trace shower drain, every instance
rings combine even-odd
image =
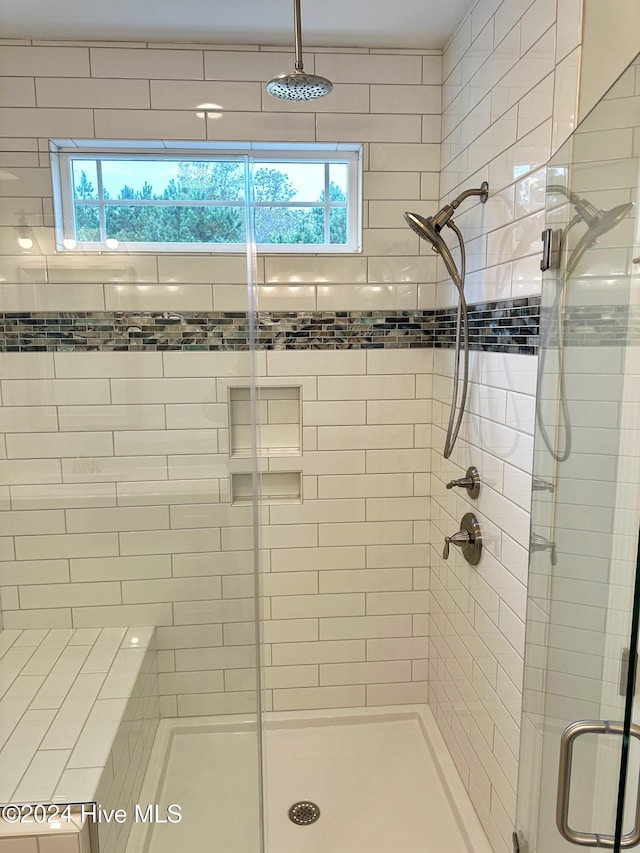
[[[288,812],[289,819],[295,824],[304,826],[315,823],[320,818],[320,809],[315,803],[308,801],[300,801],[293,804],[290,808]]]

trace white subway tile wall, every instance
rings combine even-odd
[[[68,353],[4,353],[0,359],[5,419],[14,428],[0,474],[10,500],[0,519],[8,554],[0,577],[5,627],[97,627],[143,623],[158,625],[162,706],[165,715],[241,711],[255,705],[251,507],[247,487],[250,446],[245,435],[248,410],[248,354],[210,353]],[[368,701],[368,685],[388,684],[385,695],[394,704],[428,698],[424,668],[412,668],[412,661],[427,661],[426,625],[412,616],[429,614],[426,576],[428,549],[421,526],[428,518],[429,449],[424,446],[424,425],[430,422],[432,350],[268,352],[262,361],[260,453],[265,504],[261,517],[267,706],[282,709],[324,707],[324,702]],[[338,690],[346,673],[355,678],[356,690]],[[209,429],[188,429],[201,418],[213,426]],[[347,400],[357,387],[360,400]],[[218,439],[231,430],[231,441]]]
[[[431,607],[429,701],[461,776],[496,852],[510,850],[515,817],[527,581],[536,359],[529,356],[489,353],[471,353],[469,403],[458,445],[448,462],[442,456],[453,370],[452,351],[436,351],[433,373]],[[546,0],[501,3],[496,0],[479,0],[463,21],[443,54],[443,86],[441,204],[465,188],[489,180],[491,196],[485,205],[468,201],[456,214],[469,251],[467,300],[496,299],[540,294],[539,236],[543,227],[547,160],[573,129],[578,80],[572,74],[579,51],[578,9],[572,6],[573,28],[567,25],[565,3],[561,12]],[[442,554],[444,536],[457,531],[463,513],[474,510],[482,527],[484,554],[476,570],[471,568],[456,550],[445,563]],[[445,491],[447,480],[462,476],[469,465],[478,466],[483,481],[477,502],[459,490]],[[435,303],[438,308],[456,303],[456,292],[440,268]],[[562,41],[557,37],[557,18],[562,14]]]
[[[50,362],[36,353],[4,353],[0,358],[2,377],[9,377],[2,418],[11,430],[12,446],[1,463],[0,477],[8,489],[15,488],[15,505],[0,512],[0,522],[7,559],[0,574],[5,628],[92,628],[132,624],[150,624],[159,626],[159,642],[164,654],[161,681],[164,713],[177,713],[177,694],[214,694],[225,690],[223,672],[228,662],[218,659],[226,623],[251,621],[254,610],[252,600],[223,585],[223,576],[252,577],[250,511],[246,506],[230,506],[228,495],[228,454],[218,452],[218,433],[228,431],[227,387],[217,388],[217,375],[246,382],[249,354],[216,353],[191,354],[131,353],[54,353]],[[250,637],[231,637],[231,650],[244,653],[243,667],[251,667],[255,660]],[[197,662],[182,659],[178,651],[197,647],[202,653]],[[246,707],[252,688],[246,684],[237,697]],[[49,413],[57,411],[58,431],[50,432]],[[53,400],[57,405],[37,405],[42,399]],[[239,531],[238,537],[222,536],[221,532]],[[27,405],[11,406],[12,393],[16,401]]]
[[[440,161],[441,51],[392,51],[383,55],[366,50],[305,52],[306,67],[321,66],[337,84],[332,97],[306,104],[289,104],[267,96],[264,84],[290,63],[290,51],[246,47],[214,49],[116,44],[112,46],[13,44],[0,40],[2,168],[8,171],[0,202],[0,294],[4,311],[53,311],[246,310],[244,257],[78,256],[54,253],[52,185],[47,152],[49,138],[88,139],[229,141],[336,142],[363,143],[364,152],[364,254],[355,256],[260,257],[257,272],[259,303],[266,310],[418,309],[418,285],[435,279],[432,259],[424,257],[418,238],[403,226],[402,211],[437,206]],[[17,247],[16,225],[31,226],[35,243],[30,251]],[[208,101],[224,108],[206,120],[197,105]]]
[[[2,448],[2,602],[7,626],[102,626],[145,622],[157,625],[162,650],[162,709],[164,714],[239,711],[255,706],[254,685],[246,676],[252,667],[251,514],[241,500],[231,506],[230,472],[246,479],[246,459],[231,467],[228,454],[236,439],[247,442],[240,423],[228,438],[228,377],[247,378],[248,360],[225,353],[58,353],[47,359],[36,353],[2,356],[2,379],[6,381]],[[307,141],[327,140],[363,142],[365,253],[354,257],[263,257],[257,263],[258,303],[269,310],[418,307],[418,285],[434,279],[435,265],[401,221],[404,207],[434,206],[438,195],[441,53],[322,52],[318,62],[336,66],[335,79],[345,79],[332,98],[300,108],[277,102],[264,93],[264,82],[287,64],[290,52],[175,47],[0,45],[0,60],[10,96],[3,105],[3,168],[9,170],[0,231],[2,310],[247,310],[245,258],[75,256],[53,254],[49,137]],[[427,413],[430,388],[420,352],[385,377],[381,368],[367,372],[366,355],[334,354],[329,371],[323,354],[277,353],[269,373],[303,389],[305,429],[265,418],[261,438],[263,449],[305,442],[298,468],[271,452],[267,465],[275,473],[290,472],[302,482],[303,504],[274,503],[266,512],[272,523],[264,533],[265,567],[279,566],[282,574],[264,581],[282,643],[317,640],[331,620],[355,620],[350,634],[390,637],[381,603],[366,598],[376,591],[414,589],[412,570],[425,567],[426,548],[414,531],[413,515],[425,518],[427,498],[410,476],[394,492],[411,514],[380,526],[375,502],[387,495],[378,467],[414,450],[414,425]],[[333,695],[341,704],[347,694],[320,678],[321,655],[311,666],[267,677],[268,690],[294,690],[306,707],[320,707]],[[395,541],[416,550],[394,579],[366,575],[367,560]],[[319,383],[337,372],[351,386],[367,381],[357,418],[350,409],[326,413],[340,395]],[[325,491],[324,479],[347,479],[352,466],[368,485],[363,493],[345,497]],[[284,563],[298,548],[314,550],[322,540],[323,565],[305,555],[298,573]],[[198,103],[212,100],[225,106],[224,115],[207,123],[196,115]],[[17,250],[15,226],[24,222],[34,229],[33,251]],[[400,638],[413,637],[412,607],[403,602]],[[320,580],[320,568],[342,570],[333,581]],[[387,406],[366,411],[368,395]],[[357,687],[358,703],[364,703],[364,686]],[[401,415],[404,400],[415,410]],[[427,658],[425,638],[418,658]]]

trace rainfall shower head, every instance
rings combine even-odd
[[[296,66],[296,70],[292,72],[279,74],[268,83],[266,87],[268,94],[281,99],[293,101],[307,101],[316,99],[331,93],[333,89],[332,83],[323,77],[305,72]]]
[[[309,101],[331,94],[334,85],[327,79],[321,76],[305,72],[303,67],[302,50],[302,38],[300,4],[300,0],[294,0],[295,61],[295,71],[288,73],[281,73],[267,83],[266,87],[268,94],[281,99],[293,101]]]

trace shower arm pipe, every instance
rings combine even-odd
[[[488,185],[484,181],[480,188],[469,188],[458,195],[451,204],[455,209],[466,199],[473,196],[487,196],[488,192]]]
[[[547,193],[557,193],[563,195],[575,207],[579,215],[583,220],[588,222],[591,217],[598,215],[599,211],[592,203],[561,185],[552,184],[547,187]]]
[[[301,17],[300,0],[294,0],[294,20],[295,42],[295,70],[301,72],[305,69],[303,67],[302,44],[302,30]]]
[[[444,206],[431,218],[436,231],[440,232],[444,225],[448,224],[453,214],[463,201],[470,197],[481,197],[482,201],[486,202],[488,195],[488,184],[485,180],[479,188],[471,188],[463,191],[452,201]]]
[[[553,185],[548,185],[546,189],[547,193],[555,193],[563,195],[572,204],[576,201],[580,200],[579,196],[571,191],[566,187],[560,184],[551,184]]]

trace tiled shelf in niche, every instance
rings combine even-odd
[[[260,504],[302,503],[302,472],[297,471],[289,472],[259,472],[260,484]],[[233,505],[247,505],[252,502],[253,492],[253,479],[251,473],[231,473],[231,501]]]
[[[302,450],[301,441],[302,430],[301,415],[301,386],[257,386],[259,456],[277,456],[300,455]],[[251,412],[250,389],[246,386],[231,386],[229,390],[229,416],[230,456],[249,456],[251,452]]]

